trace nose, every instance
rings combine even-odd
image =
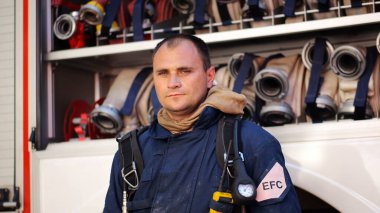
[[[177,88],[181,86],[181,82],[179,77],[175,74],[173,74],[172,76],[171,74],[168,84],[168,88]]]

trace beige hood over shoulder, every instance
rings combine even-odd
[[[246,98],[244,95],[236,93],[226,88],[218,86],[213,86],[209,91],[205,100],[193,114],[187,118],[183,120],[179,121],[175,121],[170,118],[167,111],[163,107],[158,113],[158,121],[162,126],[168,130],[173,134],[182,132],[191,131],[194,125],[205,108],[209,106],[228,114],[244,114],[243,110],[245,106],[246,102]]]

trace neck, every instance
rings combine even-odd
[[[181,112],[176,112],[168,111],[167,109],[167,114],[169,118],[175,122],[180,122],[187,119],[187,118],[191,117],[191,116],[195,110],[193,110],[190,112],[185,112],[187,113]]]

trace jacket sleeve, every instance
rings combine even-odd
[[[266,212],[296,213],[301,211],[298,198],[289,174],[285,165],[285,159],[284,159],[280,144],[274,137],[261,128],[256,129],[260,133],[254,137],[251,135],[242,138],[245,144],[248,139],[248,145],[244,145],[244,155],[246,159],[245,165],[248,173],[256,184],[256,199],[251,205],[247,206],[247,212],[253,212],[257,213]]]
[[[114,157],[111,170],[109,185],[105,200],[105,206],[103,211],[104,213],[108,213],[121,212],[122,200],[122,194],[123,190],[122,183],[122,179],[120,171],[121,171],[120,160],[120,156],[119,152],[117,152]]]

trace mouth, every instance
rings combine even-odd
[[[175,97],[185,95],[182,93],[172,93],[168,95],[166,96],[168,97]]]

